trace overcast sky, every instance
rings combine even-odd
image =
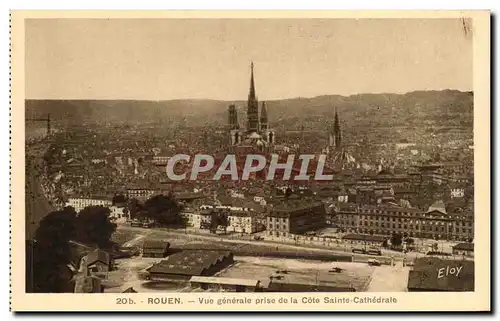
[[[255,19],[250,20],[180,19],[115,19],[111,20],[73,19],[39,19],[26,21],[26,94],[28,99],[156,99],[205,98],[231,100],[245,100],[248,96],[250,61],[254,61],[257,93],[259,100],[338,94],[343,95],[386,92],[401,93],[416,90],[434,90],[447,89],[472,90],[472,39],[464,34],[461,21],[457,19],[341,19],[277,20]]]

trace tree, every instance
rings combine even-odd
[[[127,202],[127,198],[122,194],[115,194],[112,199],[112,203],[113,205],[126,203]]]
[[[80,211],[76,221],[78,240],[86,244],[94,244],[100,248],[105,248],[111,246],[111,235],[115,232],[117,225],[110,220],[110,212],[109,208],[101,206],[89,206]]]
[[[216,233],[218,226],[222,226],[224,229],[226,233],[227,227],[229,224],[228,220],[228,216],[226,212],[221,210],[213,209],[211,212],[211,226],[210,228],[211,232]]]
[[[156,195],[147,200],[144,205],[144,211],[140,211],[140,215],[146,218],[149,218],[162,225],[185,226],[187,222],[185,218],[181,216],[182,207],[172,195]]]
[[[132,219],[137,217],[138,216],[138,212],[140,211],[142,207],[138,200],[134,198],[130,199],[129,199],[127,203],[129,214],[130,212],[130,216]]]
[[[63,278],[61,271],[71,260],[71,250],[69,242],[75,235],[76,231],[75,229],[76,213],[72,207],[67,207],[60,211],[55,211],[50,213],[42,219],[35,233],[35,240],[29,248],[31,257],[32,266],[27,268],[27,273],[31,274],[33,278],[33,291],[41,293],[51,293],[64,292],[67,288],[69,280]]]
[[[398,233],[399,234],[396,234],[392,235],[391,240],[392,247],[393,246],[397,247],[401,246],[402,242],[402,235]]]

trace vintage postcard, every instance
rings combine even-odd
[[[11,310],[19,311],[490,311],[490,294],[490,12],[486,11],[223,11],[11,11]]]

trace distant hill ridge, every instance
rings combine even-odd
[[[294,98],[266,101],[270,122],[276,124],[291,119],[304,123],[322,121],[332,118],[335,107],[341,116],[342,121],[361,125],[385,123],[396,125],[430,125],[434,123],[446,126],[457,126],[472,127],[473,117],[473,93],[454,90],[444,90],[440,91],[416,91],[403,94],[382,93],[372,94],[358,94],[349,96],[333,95],[325,95],[308,98]],[[227,109],[229,104],[237,105],[239,122],[243,125],[246,118],[246,101],[230,101],[206,99],[181,99],[156,101],[142,100],[39,100],[27,99],[25,103],[26,118],[44,117],[49,113],[55,122],[62,121],[70,123],[93,122],[103,122],[116,123],[168,122],[182,120],[193,126],[203,125],[208,123],[227,124]]]

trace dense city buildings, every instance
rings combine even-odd
[[[288,139],[294,135],[290,130],[281,131],[283,144],[276,144],[277,131],[269,123],[269,102],[258,102],[254,64],[250,65],[250,86],[246,103],[246,126],[240,126],[238,112],[242,108],[235,103],[229,105],[227,116],[228,127],[212,132],[205,130],[196,136],[187,128],[180,127],[162,133],[152,125],[134,125],[124,132],[118,132],[110,128],[95,126],[76,128],[62,137],[52,136],[53,145],[45,154],[47,177],[44,189],[56,203],[71,206],[78,212],[89,205],[110,207],[111,216],[120,223],[132,219],[128,204],[132,199],[141,204],[156,195],[173,195],[185,207],[182,213],[187,226],[197,229],[213,229],[212,217],[215,210],[225,212],[223,231],[230,233],[254,234],[266,229],[269,235],[301,234],[327,227],[337,228],[340,232],[387,236],[400,234],[406,237],[446,240],[469,241],[474,239],[472,155],[470,143],[456,141],[439,152],[414,139],[402,138],[391,143],[388,136],[383,138],[385,142],[362,149],[360,143],[368,138],[356,140],[351,127],[349,136],[344,133],[346,125],[335,106],[332,122],[324,127],[323,134],[306,143],[307,132],[302,129],[294,144]],[[214,176],[212,171],[199,172],[196,181],[173,182],[168,180],[165,167],[172,156],[179,153],[190,154],[207,150],[219,165],[227,154],[236,153],[239,172],[248,154],[259,153],[267,157],[274,153],[280,154],[279,162],[285,162],[289,155],[302,152],[307,149],[326,157],[325,172],[333,174],[333,179],[322,184],[298,182],[288,185],[292,197],[286,202],[277,200],[284,195],[286,188],[280,180],[266,180],[266,170],[251,174],[245,184],[228,181],[210,183],[206,178]],[[174,171],[191,175],[192,167],[180,162],[175,164]],[[112,195],[123,195],[127,201],[122,204],[112,204]],[[300,163],[294,164],[291,172],[295,175],[300,171]],[[463,152],[459,160],[452,159],[456,149]],[[211,153],[208,148],[207,136],[213,143]],[[138,133],[149,139],[143,140],[137,138]],[[275,175],[282,178],[283,170]],[[107,195],[99,198],[91,195]]]
[[[269,239],[275,242],[317,242],[322,246],[344,246],[364,252],[367,245],[373,255],[380,255],[381,246],[391,246],[391,240],[397,237],[420,244],[439,241],[462,242],[453,249],[453,253],[473,257],[474,223],[473,147],[467,131],[442,132],[431,135],[414,128],[415,134],[397,138],[390,128],[358,126],[345,107],[330,106],[314,124],[305,122],[311,116],[302,113],[300,117],[292,116],[286,102],[258,101],[253,62],[250,67],[250,86],[246,102],[221,105],[218,110],[223,117],[220,124],[205,123],[194,127],[178,122],[102,125],[90,124],[85,127],[69,127],[64,135],[52,134],[50,146],[43,156],[43,165],[39,169],[43,192],[55,207],[72,206],[77,213],[90,206],[108,207],[112,221],[120,226],[136,228],[182,228],[184,234],[214,234],[256,241]],[[199,172],[194,180],[172,181],[166,173],[166,166],[175,154],[204,154],[213,156],[215,169],[230,155],[236,155],[238,180],[212,181],[214,170]],[[273,155],[278,155],[278,163],[285,163],[290,155],[315,154],[307,169],[307,175],[314,175],[319,156],[325,157],[324,174],[332,175],[328,181],[297,181],[284,179],[284,170],[277,171],[275,179],[267,179],[268,165]],[[178,204],[179,218],[170,223],[145,216],[151,209],[150,199],[162,195]],[[246,181],[240,179],[247,155],[258,154],[266,157],[266,167],[260,172],[251,173]],[[168,242],[147,239],[141,249],[143,257],[164,257],[170,249]],[[182,272],[176,262],[173,269],[165,263],[156,265],[149,271],[155,278]],[[193,168],[189,162],[177,162],[173,168],[174,173],[192,174]],[[181,277],[186,278],[213,272],[200,267]],[[301,162],[294,162],[291,171],[293,176],[301,171]],[[196,281],[206,287],[217,280],[203,278]],[[221,260],[230,265],[230,254]],[[297,128],[296,123],[310,124]],[[170,212],[163,207],[159,214]],[[214,266],[220,266],[215,256]],[[398,133],[405,133],[400,127]]]

